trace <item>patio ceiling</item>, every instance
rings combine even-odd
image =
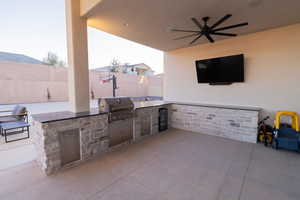
[[[161,50],[167,51],[185,47],[192,40],[191,38],[174,41],[173,39],[187,34],[169,31],[173,28],[198,29],[189,18],[194,17],[201,18],[207,16],[211,17],[209,24],[211,24],[228,13],[234,15],[223,24],[224,26],[243,22],[249,22],[249,26],[233,29],[226,32],[245,34],[261,31],[267,29],[298,23],[300,22],[300,1],[296,0],[285,1],[279,0],[229,0],[225,1],[221,0],[150,0],[103,0],[87,13],[88,21],[88,25],[112,34]],[[206,38],[202,37],[196,44],[208,42]],[[214,36],[216,40],[226,39],[228,37]]]

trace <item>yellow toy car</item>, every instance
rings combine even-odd
[[[276,113],[276,117],[274,123],[276,129],[280,129],[281,121],[281,117],[284,116],[290,116],[292,120],[292,124],[291,125],[292,129],[293,129],[298,132],[299,132],[299,117],[297,113],[295,112],[285,111],[281,111]]]
[[[273,145],[276,149],[281,148],[300,152],[300,135],[299,128],[300,130],[299,123],[299,117],[297,113],[293,112],[285,111],[280,111],[282,112],[277,112],[275,121],[274,122],[275,127],[274,136],[274,141]],[[280,121],[282,116],[287,116],[291,117],[292,123],[291,122],[291,127],[283,127]]]

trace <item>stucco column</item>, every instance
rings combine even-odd
[[[80,16],[80,0],[65,0],[66,6],[67,37],[68,57],[68,83],[69,101],[71,106],[70,110],[76,113],[80,112],[89,111],[89,77],[88,62],[87,27],[87,22],[86,18]]]

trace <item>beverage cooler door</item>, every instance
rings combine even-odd
[[[164,131],[168,129],[168,109],[166,108],[160,108],[159,111],[159,132]]]

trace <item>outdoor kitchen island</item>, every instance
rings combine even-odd
[[[165,128],[169,127],[227,138],[240,141],[255,143],[257,136],[257,126],[260,110],[261,109],[253,107],[227,106],[187,103],[156,101],[138,102],[130,105],[133,111],[124,110],[127,106],[110,107],[113,108],[105,112],[98,108],[93,109],[89,112],[76,114],[69,112],[46,113],[32,116],[33,120],[32,128],[33,138],[38,154],[37,160],[44,172],[48,175],[52,174],[66,168],[76,166],[89,160],[100,156],[103,154],[134,142],[138,142],[144,138],[157,134],[162,127],[161,122],[167,123]],[[111,105],[117,104],[111,101]],[[127,100],[118,102],[127,102]]]
[[[102,111],[98,108],[91,109],[91,111],[77,114],[67,111],[61,112],[47,113],[32,115],[32,136],[35,147],[37,151],[37,160],[43,171],[48,175],[50,175],[63,169],[76,166],[98,157],[107,152],[117,149],[122,146],[127,145],[133,142],[138,142],[143,138],[158,133],[158,113],[160,108],[168,108],[171,104],[161,101],[155,101],[151,102],[143,102],[135,103],[132,117],[132,122],[131,137],[126,141],[120,144],[115,145],[115,141],[119,140],[110,141],[112,135],[123,129],[129,128],[123,126],[122,122],[128,120],[126,119],[111,123],[113,115],[111,113]],[[129,116],[122,111],[118,117]],[[150,126],[145,128],[145,124]],[[124,140],[123,136],[120,140]],[[112,134],[111,131],[115,132]]]

